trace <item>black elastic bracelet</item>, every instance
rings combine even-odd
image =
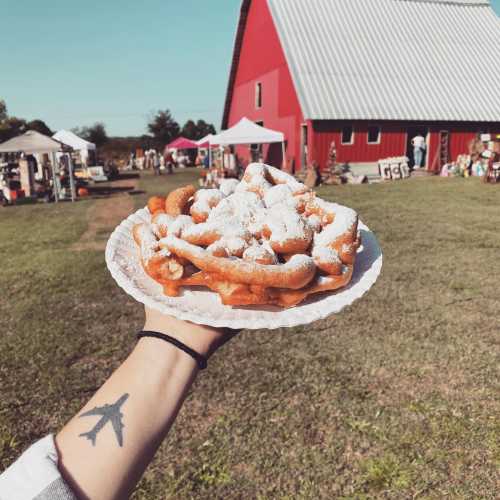
[[[206,369],[207,365],[207,359],[202,355],[198,353],[178,340],[165,334],[153,331],[142,331],[137,334],[138,340],[144,337],[150,337],[160,339],[172,344],[192,357],[196,362],[200,370]]]

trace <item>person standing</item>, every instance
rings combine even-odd
[[[424,155],[426,149],[426,145],[425,138],[419,134],[413,138],[411,142],[412,142],[414,157],[414,168],[418,169],[422,167]]]
[[[155,151],[153,155],[152,162],[153,163],[154,175],[161,175],[160,167],[161,165],[159,156],[156,151]]]
[[[203,168],[208,170],[209,168],[210,170],[210,152],[209,154],[208,150],[203,159]]]
[[[135,153],[132,152],[129,157],[128,170],[134,170],[136,169],[135,158]]]
[[[173,174],[173,170],[175,162],[172,152],[169,150],[166,154],[165,158],[165,162],[167,170],[167,174]]]

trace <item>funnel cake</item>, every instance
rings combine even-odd
[[[360,239],[357,213],[350,208],[323,200],[292,176],[271,166],[256,163],[248,166],[242,180],[229,191],[210,189],[196,191],[191,185],[171,192],[166,198],[155,197],[148,202],[152,222],[136,224],[133,229],[133,237],[139,248],[143,267],[147,274],[163,286],[165,294],[172,297],[178,296],[184,286],[206,287],[219,294],[223,304],[233,306],[277,305],[285,308],[297,305],[313,294],[336,290],[346,286],[351,280]]]

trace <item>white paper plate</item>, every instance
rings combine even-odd
[[[221,304],[218,294],[211,291],[198,288],[185,288],[182,296],[174,298],[168,297],[163,294],[162,286],[149,277],[144,271],[140,262],[138,248],[133,239],[132,228],[135,223],[150,222],[150,213],[146,207],[131,215],[115,228],[108,241],[105,255],[107,267],[119,286],[138,301],[163,313],[196,323],[218,327],[227,327],[237,329],[272,329],[304,325],[327,317],[338,312],[364,295],[376,281],[381,271],[383,258],[380,247],[374,234],[361,222],[359,226],[362,236],[362,246],[358,251],[353,278],[349,285],[337,292],[327,292],[312,296],[296,307],[285,309],[269,306],[231,308]]]

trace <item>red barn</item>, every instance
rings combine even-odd
[[[284,132],[287,142],[286,158],[288,167],[298,169],[314,161],[325,168],[330,142],[336,142],[338,162],[348,162],[353,166],[371,166],[381,159],[392,156],[412,155],[410,141],[418,132],[427,139],[427,152],[425,163],[428,169],[439,167],[442,153],[450,160],[467,151],[469,142],[480,132],[500,133],[500,20],[486,0],[243,0],[236,37],[223,117],[222,129],[228,128],[245,116],[266,127]],[[265,161],[281,166],[281,147],[273,144],[263,151]],[[251,151],[246,147],[239,147],[238,154],[249,159]]]

